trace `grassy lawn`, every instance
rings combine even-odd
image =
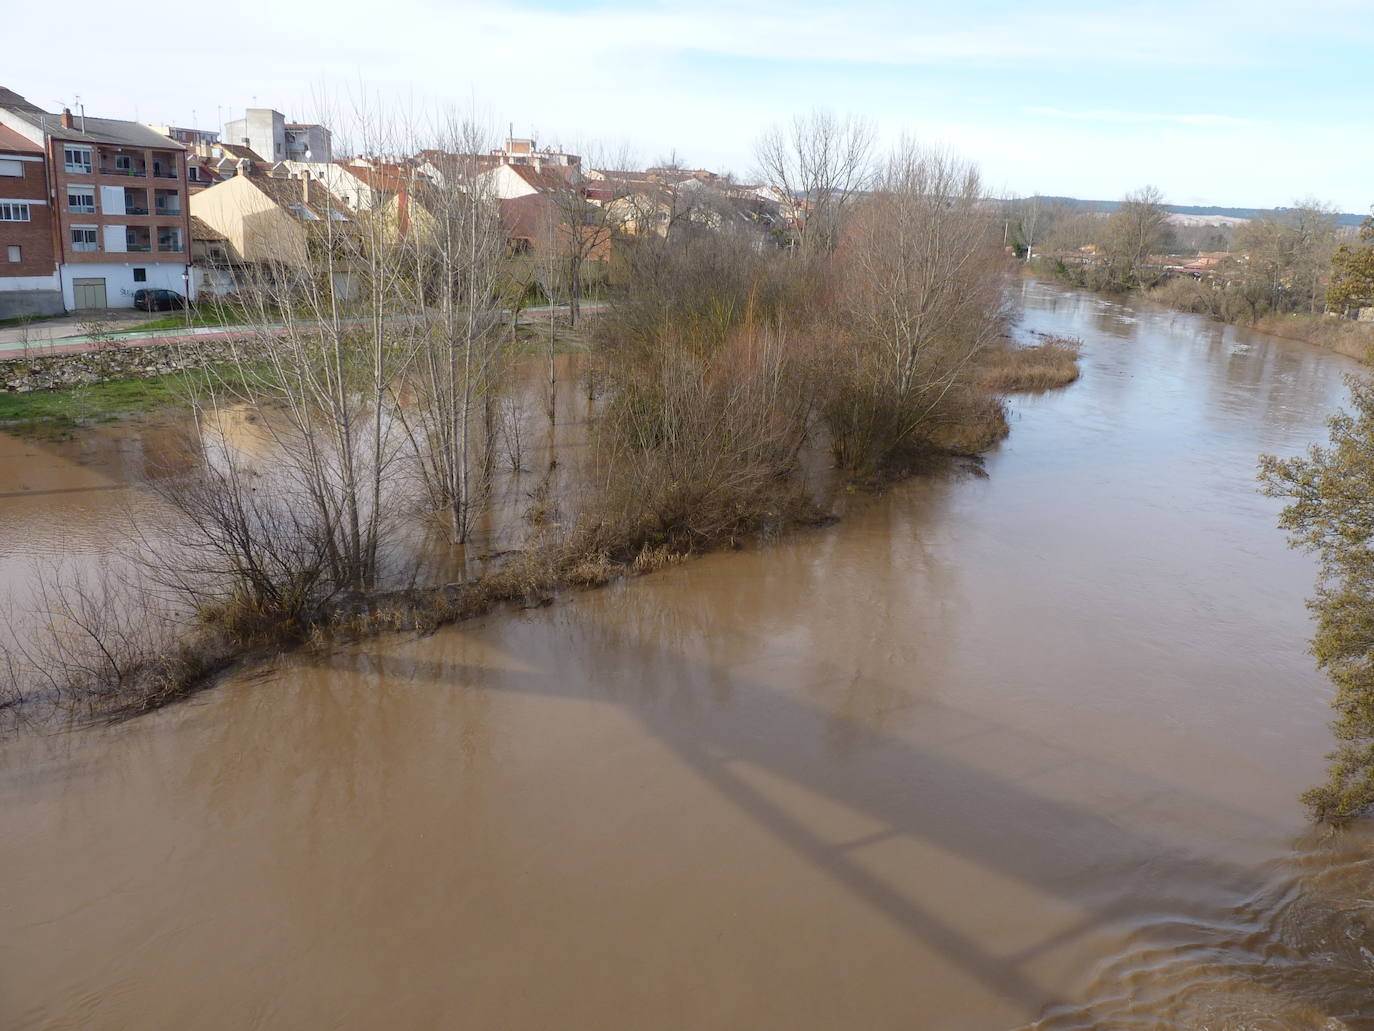
[[[0,428],[32,435],[51,435],[64,433],[84,424],[113,421],[119,417],[184,406],[188,390],[206,382],[213,374],[220,383],[229,380],[235,373],[231,365],[214,370],[187,370],[156,377],[112,380],[102,383],[49,391],[32,391],[24,393],[0,392]]]
[[[193,327],[213,327],[244,324],[257,317],[257,312],[251,315],[238,307],[213,303],[205,303],[191,308],[189,325]],[[164,317],[120,328],[123,331],[167,330],[184,329],[188,324],[186,311],[168,312]],[[268,319],[275,317],[275,312],[268,311]]]

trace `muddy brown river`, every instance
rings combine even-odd
[[[1163,311],[1027,283],[1023,328],[1082,336],[1084,378],[1070,389],[1016,401],[1012,435],[976,475],[916,481],[875,499],[851,497],[842,522],[743,553],[717,555],[531,611],[502,613],[425,638],[386,637],[234,679],[188,703],[121,726],[20,736],[0,744],[0,1028],[1005,1029],[1334,1029],[1374,1027],[1374,834],[1311,829],[1297,796],[1322,776],[1329,690],[1305,653],[1314,562],[1286,548],[1273,503],[1254,490],[1257,453],[1290,453],[1319,438],[1353,364],[1328,353]],[[90,461],[88,489],[12,487],[0,502],[0,572],[24,552],[100,546],[99,511],[137,471],[136,454],[117,468]]]

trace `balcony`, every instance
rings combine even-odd
[[[134,165],[119,167],[112,164],[108,165],[101,164],[100,169],[100,174],[109,176],[132,177],[146,177],[146,171],[140,166]]]
[[[180,195],[177,191],[157,190],[155,197],[155,207],[157,215],[179,217],[182,212],[180,200]]]
[[[159,227],[157,234],[157,248],[159,253],[183,253],[184,247],[181,233],[178,228],[170,227]]]
[[[150,231],[145,227],[134,226],[126,229],[126,250],[130,252],[152,252],[152,241]]]

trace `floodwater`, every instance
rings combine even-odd
[[[1027,283],[1024,328],[1082,336],[1084,378],[1072,388],[1017,402],[1012,434],[979,476],[926,479],[851,504],[843,522],[752,551],[714,556],[536,610],[498,614],[430,636],[381,638],[231,681],[191,702],[121,726],[18,738],[0,747],[0,1026],[7,1028],[421,1028],[1325,1029],[1374,1027],[1374,834],[1312,830],[1297,796],[1322,776],[1329,690],[1304,654],[1314,562],[1286,548],[1272,502],[1254,491],[1257,453],[1290,453],[1319,438],[1352,364],[1327,353],[1158,310]]]

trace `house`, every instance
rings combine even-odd
[[[51,209],[48,202],[48,175],[43,147],[6,127],[0,125],[0,318],[58,314],[64,310],[60,280],[54,248],[54,229]]]
[[[473,182],[499,200],[508,200],[539,194],[558,195],[578,186],[582,180],[575,168],[560,166],[555,169],[543,169],[527,164],[507,164],[503,163],[479,174],[473,178]]]
[[[0,124],[44,149],[54,240],[64,306],[69,310],[132,307],[136,290],[148,287],[189,293],[189,219],[185,145],[161,135],[139,122],[46,112],[9,90],[0,89]]]
[[[555,148],[540,149],[533,139],[512,138],[506,140],[504,146],[483,154],[454,153],[435,149],[420,150],[414,161],[419,170],[435,183],[442,185],[451,178],[461,182],[503,166],[517,166],[561,176],[564,182],[581,182],[581,157]]]
[[[224,127],[223,143],[249,148],[269,164],[287,160],[326,163],[332,161],[332,134],[322,125],[311,123],[288,123],[282,113],[270,108],[251,108],[246,110],[244,117],[227,122]]]
[[[347,207],[307,172],[296,178],[274,177],[251,169],[246,158],[240,162],[238,174],[191,197],[191,213],[205,224],[205,232],[217,233],[227,248],[228,261],[237,265],[306,267],[315,240],[352,221]]]
[[[191,241],[192,275],[195,287],[195,295],[202,300],[234,293],[238,287],[240,266],[234,261],[227,235],[192,214],[191,221]]]
[[[329,163],[288,161],[281,162],[273,171],[297,179],[301,174],[308,173],[353,211],[369,211],[384,204],[392,196],[410,190],[418,182],[428,182],[428,177],[411,165],[377,159],[356,158]]]

